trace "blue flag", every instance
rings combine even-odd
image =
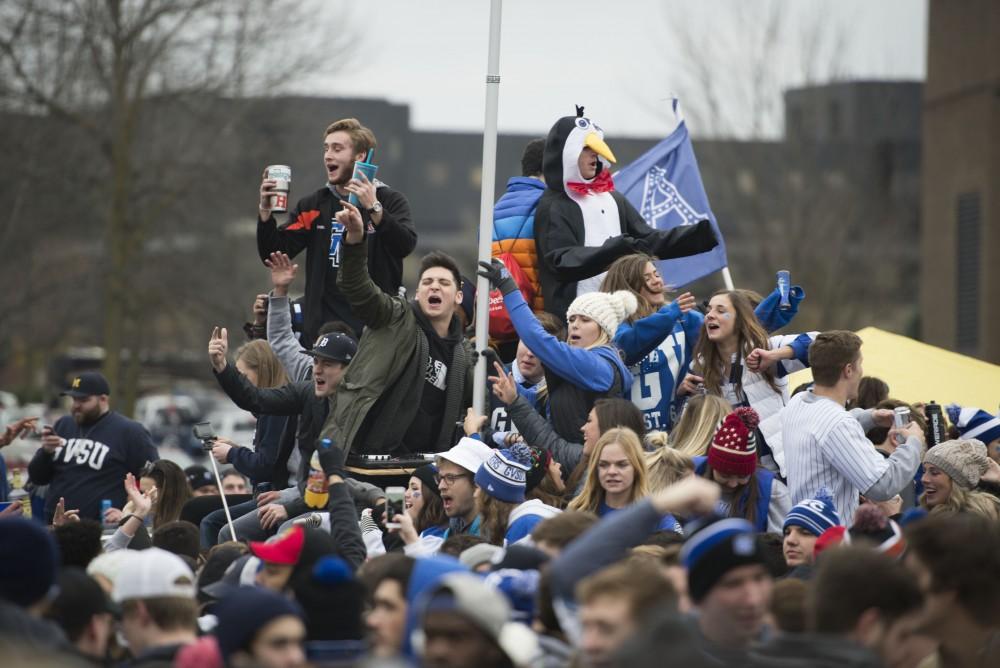
[[[674,287],[681,287],[727,266],[725,243],[715,217],[710,208],[686,125],[679,112],[678,101],[674,99],[671,107],[679,122],[675,130],[665,139],[614,175],[615,188],[636,208],[651,227],[665,231],[679,225],[691,225],[705,219],[709,219],[720,244],[710,251],[689,257],[656,262],[665,282]]]

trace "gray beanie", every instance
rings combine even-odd
[[[989,460],[985,446],[981,441],[974,439],[960,439],[946,441],[929,449],[924,456],[924,465],[930,464],[944,471],[956,484],[967,490],[971,490],[977,486],[981,477],[989,468]]]

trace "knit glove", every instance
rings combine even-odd
[[[380,555],[386,552],[382,539],[382,532],[377,525],[373,518],[371,509],[365,509],[361,514],[359,524],[364,544],[365,544],[368,558],[372,558]]]
[[[319,461],[324,473],[328,478],[334,474],[346,480],[347,476],[344,466],[345,467],[346,454],[339,448],[333,447],[332,440],[328,438],[323,438],[318,449],[318,455]]]
[[[481,268],[476,274],[489,280],[493,288],[499,289],[502,295],[506,295],[519,290],[517,284],[511,277],[509,272],[504,264],[495,258],[489,263],[482,261],[479,264]]]

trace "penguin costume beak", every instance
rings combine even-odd
[[[616,158],[606,143],[597,132],[592,131],[585,136],[584,146],[589,147],[602,157],[612,163],[616,163]]]

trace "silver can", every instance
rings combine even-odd
[[[282,213],[287,212],[288,197],[290,189],[291,173],[290,167],[286,165],[271,165],[266,168],[266,178],[275,180],[274,194],[271,197],[271,211],[275,213]]]
[[[897,430],[903,428],[910,423],[910,411],[909,407],[903,406],[894,408],[894,426]],[[895,442],[900,445],[904,443],[906,439],[906,437],[900,434],[895,434]]]

